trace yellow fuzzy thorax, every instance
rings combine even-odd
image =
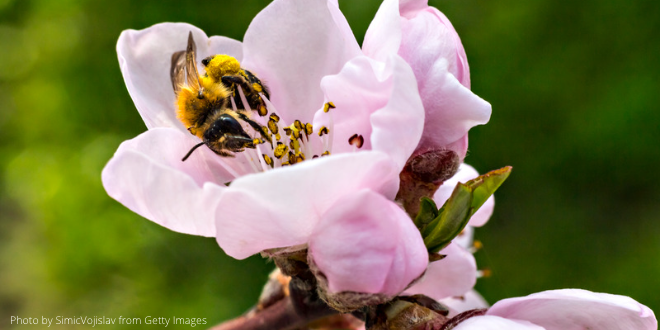
[[[207,127],[210,123],[206,122],[200,125],[198,123],[199,119],[204,117],[219,108],[228,96],[229,92],[224,85],[215,83],[210,78],[202,78],[200,81],[202,89],[202,98],[198,98],[198,90],[185,86],[180,91],[176,101],[177,111],[177,117],[191,133],[203,140],[203,134]]]
[[[234,57],[227,55],[217,55],[213,57],[213,58],[205,68],[208,75],[212,78],[217,82],[224,76],[228,76],[237,75],[240,69],[240,64]]]

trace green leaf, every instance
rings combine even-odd
[[[473,210],[469,217],[471,217],[502,184],[508,177],[512,169],[511,165],[506,167],[492,171],[467,182],[465,184],[473,189],[473,197],[472,206]]]
[[[499,187],[508,178],[512,168],[508,166],[498,170],[492,171],[477,178],[469,181],[464,184],[459,182],[456,186],[450,197],[436,214],[439,214],[422,229],[420,229],[425,245],[430,253],[436,253],[445,247],[462,231],[469,221],[471,217]],[[415,224],[426,222],[428,216],[431,212],[426,211],[424,217],[418,221],[419,215],[415,220]],[[422,207],[424,207],[424,201],[422,201]]]
[[[472,191],[466,184],[458,183],[451,196],[443,206],[438,215],[426,228],[422,234],[425,244],[431,253],[435,253],[439,251],[450,243],[452,239],[458,235],[469,221],[472,201]]]
[[[433,200],[427,197],[423,197],[420,202],[420,208],[418,213],[414,220],[414,222],[418,229],[422,230],[439,215],[437,206]]]

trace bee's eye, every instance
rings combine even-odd
[[[215,127],[217,125],[220,130],[225,133],[236,134],[244,134],[244,130],[240,124],[236,119],[229,115],[223,114],[219,118],[214,124]]]
[[[205,66],[209,66],[208,65],[212,59],[214,57],[210,56],[205,58],[202,60],[202,64]]]

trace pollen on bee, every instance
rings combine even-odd
[[[240,63],[234,57],[227,55],[222,54],[214,56],[205,69],[212,78],[218,81],[224,76],[231,75],[235,75],[239,72],[240,68]]]

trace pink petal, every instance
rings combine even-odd
[[[382,62],[386,61],[388,57],[398,52],[401,41],[401,22],[399,12],[399,0],[384,0],[374,18],[370,24],[365,36],[362,49],[365,55]]]
[[[460,296],[471,290],[476,282],[476,262],[472,254],[454,243],[452,243],[439,253],[448,256],[444,259],[430,263],[423,278],[406,290],[406,294],[423,294],[435,299],[439,300],[447,297]]]
[[[403,17],[410,18],[415,16],[420,11],[428,8],[428,0],[400,0],[399,3],[400,11],[400,15]]]
[[[443,183],[434,195],[433,199],[439,207],[444,204],[451,194],[458,182],[464,183],[478,177],[479,173],[472,167],[466,164],[461,164],[457,173],[451,178]],[[479,227],[484,225],[488,220],[492,214],[494,209],[494,198],[492,195],[472,217],[467,225]]]
[[[347,63],[339,74],[325,77],[321,85],[328,101],[332,101],[337,107],[327,114],[320,110],[315,114],[314,127],[330,126],[330,116],[332,119],[333,153],[352,152],[356,148],[348,143],[350,137],[357,133],[365,138],[362,149],[368,150],[372,149],[387,152],[401,168],[414,150],[420,138],[423,126],[424,111],[416,87],[415,78],[409,67],[400,57],[392,55],[384,65],[365,56],[356,57]]]
[[[450,308],[449,318],[468,310],[487,308],[489,307],[488,303],[485,300],[479,293],[474,290],[470,290],[461,296],[451,297],[446,298],[439,300],[440,303]]]
[[[181,158],[194,143],[189,133],[185,133],[169,128],[155,128],[121,144],[116,153],[103,170],[102,177],[103,184],[109,195],[133,211],[148,219],[172,230],[193,235],[215,236],[214,208],[225,188],[222,183],[232,180],[232,176],[217,163],[212,161],[209,156],[219,158],[209,150],[199,150],[199,157],[182,162]]]
[[[266,249],[291,246],[307,243],[312,230],[323,214],[343,196],[364,189],[370,189],[383,194],[392,200],[398,187],[398,173],[395,165],[388,156],[379,152],[365,151],[356,153],[335,155],[310,160],[291,166],[253,175],[244,176],[234,181],[223,195],[217,213],[218,243],[228,255],[238,259],[242,259]]]
[[[161,127],[167,127],[176,128],[184,132],[185,128],[176,118],[174,105],[175,99],[170,77],[171,57],[174,52],[186,49],[188,33],[192,31],[197,47],[197,57],[198,61],[209,55],[220,53],[228,54],[235,57],[240,61],[242,57],[242,50],[241,43],[235,40],[223,37],[214,37],[208,38],[204,32],[194,26],[183,23],[162,23],[143,30],[124,30],[118,39],[117,49],[120,66],[127,88],[139,112],[148,128]]]
[[[312,234],[309,245],[310,252],[315,263],[326,277],[329,284],[329,291],[334,293],[346,291],[395,295],[401,292],[408,284],[421,275],[428,263],[428,255],[421,236],[407,214],[399,206],[371,190],[362,190],[342,197],[326,212]]]
[[[544,328],[542,327],[526,321],[512,320],[495,316],[485,315],[483,316],[476,316],[468,319],[462,322],[457,326],[452,329],[454,330],[544,330]]]
[[[473,93],[459,82],[454,75],[448,71],[448,61],[444,58],[440,58],[427,69],[428,74],[424,80],[417,76],[419,91],[423,101],[426,112],[424,132],[418,148],[422,149],[444,147],[454,143],[467,134],[470,128],[487,123],[490,117],[491,111],[491,105]]]
[[[464,229],[453,241],[455,243],[464,249],[469,250],[473,247],[474,227],[468,225]]]
[[[525,297],[506,299],[499,301],[490,308],[487,314],[499,316],[511,319],[526,320],[550,330],[570,330],[593,329],[605,330],[610,329],[640,329],[657,330],[657,322],[652,310],[629,297],[602,293],[596,293],[584,290],[574,289],[546,291],[529,295]]]
[[[339,8],[338,0],[328,0],[327,2],[328,8],[332,17],[334,21],[341,33],[345,43],[344,48],[345,46],[346,57],[351,58],[362,53],[359,45],[345,17]]]
[[[429,71],[438,60],[444,57],[448,62],[448,71],[457,78],[460,83],[469,89],[470,87],[469,68],[466,55],[459,36],[445,15],[433,7],[427,7],[423,10],[419,10],[422,1],[410,1],[400,4],[406,12],[407,18],[402,19],[401,25],[402,33],[402,41],[399,50],[399,54],[404,57],[413,68],[420,82],[429,80]]]
[[[333,5],[325,0],[293,0],[289,1],[274,1],[257,15],[249,26],[244,39],[244,66],[252,71],[266,82],[271,91],[271,100],[286,123],[298,119],[305,122],[311,122],[314,112],[323,105],[323,94],[319,87],[323,76],[337,73],[349,59],[359,54],[354,41],[347,38],[345,25],[338,26],[335,21],[339,15]]]

